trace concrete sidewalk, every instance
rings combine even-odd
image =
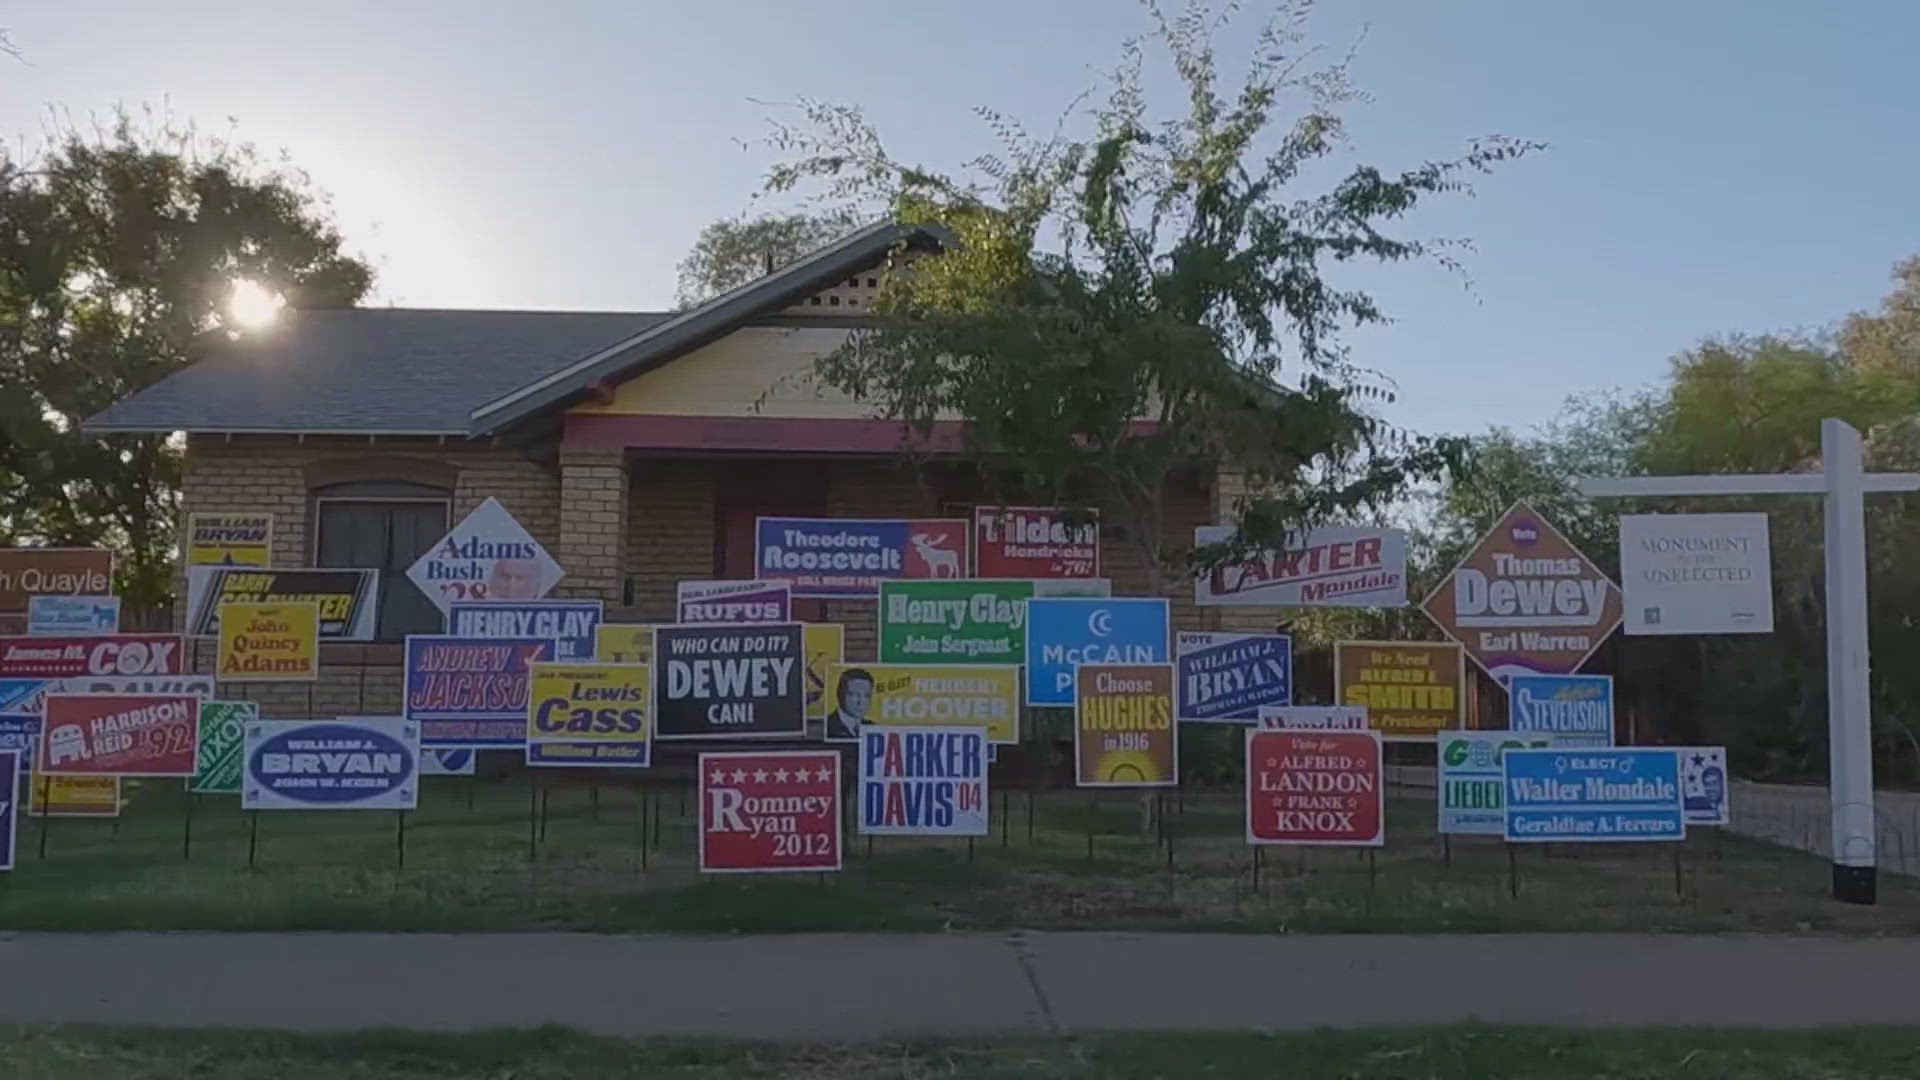
[[[629,937],[564,934],[0,934],[0,1022],[80,1022],[337,1030],[380,1026],[438,1030],[559,1024],[610,1034],[840,1040],[934,1035],[1051,1034],[1120,1029],[1282,1029],[1487,1022],[1581,1026],[1696,1025],[1779,1027],[1920,1023],[1920,996],[1912,993],[1920,940],[1627,935],[1277,936],[1160,934],[803,935],[730,938]]]

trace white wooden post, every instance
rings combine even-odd
[[[1835,418],[1822,423],[1822,474],[1734,475],[1578,479],[1579,491],[1591,497],[1682,497],[1778,494],[1818,494],[1824,497],[1824,516],[1832,862],[1832,894],[1836,900],[1866,904],[1876,903],[1877,884],[1869,677],[1864,496],[1869,493],[1920,491],[1920,474],[1864,472],[1861,435],[1850,424]]]

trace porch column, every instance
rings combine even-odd
[[[621,604],[628,516],[628,470],[623,450],[563,450],[560,459],[559,543],[555,556],[567,573],[554,592],[560,596],[602,600],[610,608]]]

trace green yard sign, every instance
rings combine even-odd
[[[878,660],[891,663],[949,664],[1024,664],[1027,638],[1025,602],[1035,594],[1032,580],[902,580],[880,582]]]
[[[239,794],[241,787],[244,723],[258,719],[258,705],[252,702],[202,701],[198,718],[198,751],[196,772],[191,780],[189,790],[196,793]]]

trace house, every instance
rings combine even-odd
[[[939,239],[926,231],[879,223],[688,311],[621,313],[359,309],[291,312],[274,328],[221,345],[214,354],[108,408],[85,424],[90,432],[185,432],[182,513],[273,511],[272,565],[376,567],[384,571],[376,642],[326,644],[318,684],[249,684],[235,694],[260,702],[267,717],[395,712],[399,707],[401,640],[406,634],[440,632],[441,616],[402,574],[428,544],[493,495],[557,558],[567,572],[555,595],[602,599],[608,622],[670,622],[676,581],[753,577],[753,528],[758,515],[897,517],[968,513],[982,493],[974,474],[953,459],[904,464],[901,427],[811,379],[811,364],[863,324],[885,267],[903,252],[937,252]],[[798,618],[845,623],[849,659],[872,658],[874,613],[872,601],[804,601]],[[1218,484],[1200,483],[1168,495],[1167,529],[1182,542],[1217,513]],[[1145,592],[1146,575],[1125,547],[1109,544],[1103,569],[1120,595]],[[1271,627],[1273,614],[1240,608],[1223,617],[1252,629]],[[1199,629],[1202,616],[1185,595],[1175,597],[1176,626]],[[197,648],[198,670],[210,670],[210,643]]]

